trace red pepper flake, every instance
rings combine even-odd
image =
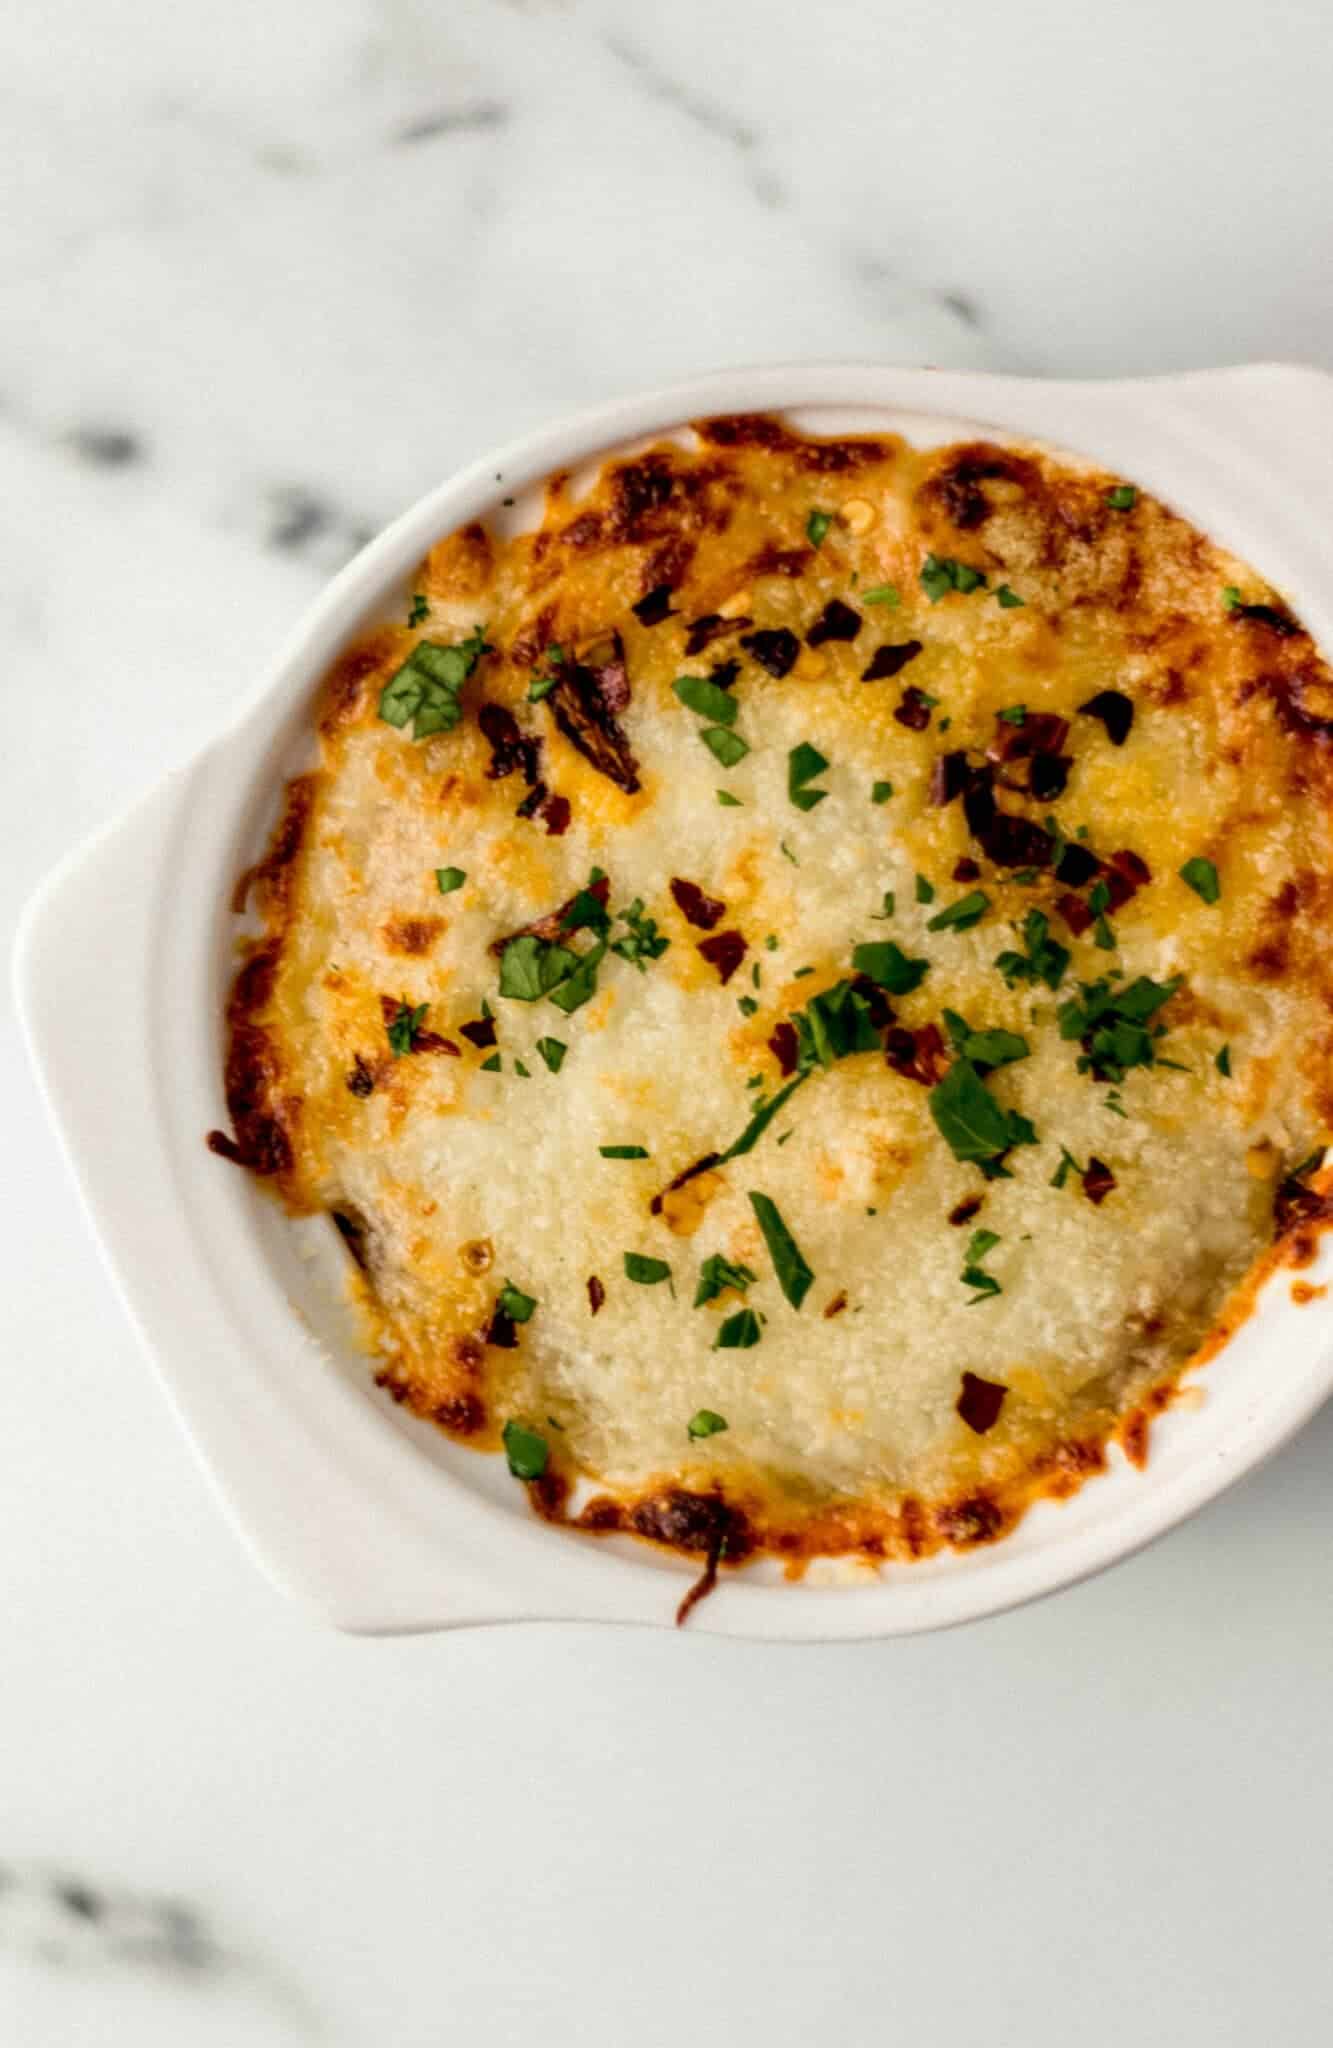
[[[469,1040],[477,1049],[482,1050],[495,1046],[497,1037],[493,1019],[485,1018],[464,1024],[460,1028],[461,1035]]]
[[[497,1301],[485,1337],[486,1343],[496,1348],[512,1349],[517,1348],[518,1341],[515,1323]]]
[[[1119,909],[1142,887],[1151,881],[1151,871],[1147,863],[1136,853],[1128,849],[1123,849],[1109,856],[1104,877],[1113,911]]]
[[[1072,893],[1064,893],[1055,900],[1055,907],[1075,936],[1082,936],[1094,923],[1094,915],[1082,897]]]
[[[915,686],[907,686],[898,705],[892,715],[896,721],[913,731],[925,731],[930,724],[931,706],[923,692]]]
[[[748,949],[747,942],[738,930],[726,930],[698,943],[697,950],[717,971],[721,983],[725,985],[740,965]]]
[[[717,688],[730,691],[740,676],[740,661],[734,658],[730,658],[723,661],[715,662],[710,666],[708,678]]]
[[[548,836],[563,836],[571,821],[571,807],[567,797],[554,793],[547,796],[539,807],[538,813],[544,824]]]
[[[725,913],[725,902],[708,896],[696,883],[680,878],[671,878],[670,887],[672,897],[688,922],[704,931],[712,931]]]
[[[962,1199],[950,1212],[947,1219],[950,1225],[961,1227],[979,1213],[983,1205],[984,1196],[979,1194]]]
[[[1061,755],[1070,732],[1068,720],[1056,714],[1027,712],[1019,724],[997,714],[995,731],[987,748],[987,758],[993,762],[1006,762],[1041,755]]]
[[[1100,870],[1101,864],[1088,848],[1076,842],[1071,841],[1065,845],[1054,870],[1056,879],[1072,888],[1079,888],[1094,878]]]
[[[1106,1163],[1093,1155],[1081,1177],[1084,1193],[1094,1205],[1100,1205],[1117,1184],[1115,1175]]]
[[[1103,725],[1112,744],[1116,746],[1123,745],[1131,729],[1134,716],[1134,707],[1130,698],[1121,692],[1109,689],[1098,693],[1078,707],[1079,713],[1098,719]]]
[[[873,654],[869,663],[862,673],[863,682],[890,679],[895,676],[910,662],[923,651],[923,643],[914,639],[901,643],[881,645]]]
[[[754,624],[752,618],[745,616],[728,617],[715,613],[702,616],[689,624],[684,650],[687,657],[692,657],[703,651],[716,639],[729,633],[739,631]]]
[[[671,585],[663,583],[656,586],[630,608],[643,627],[650,627],[663,622],[672,614],[670,599],[672,594]]]
[[[786,1020],[778,1023],[767,1042],[779,1065],[782,1074],[785,1078],[795,1073],[799,1055],[799,1040],[795,1027]]]
[[[762,668],[779,680],[788,674],[798,658],[800,647],[795,633],[786,628],[761,629],[744,636],[740,645]]]
[[[969,1428],[976,1434],[985,1434],[992,1428],[999,1417],[1008,1389],[1004,1384],[993,1382],[964,1370],[961,1391],[956,1404],[956,1411]]]
[[[966,752],[954,751],[937,757],[932,767],[929,789],[929,801],[933,806],[942,807],[954,801],[967,788],[970,776]]]
[[[848,1303],[848,1297],[845,1290],[841,1290],[831,1299],[823,1311],[823,1319],[832,1319],[845,1310]]]
[[[596,1275],[591,1275],[587,1282],[587,1290],[590,1307],[590,1313],[595,1316],[603,1305],[606,1298],[606,1292],[603,1284]]]
[[[549,943],[558,940],[569,927],[568,923],[581,896],[585,894],[595,899],[604,909],[608,902],[610,885],[608,877],[602,876],[569,898],[555,910],[519,929],[493,941],[489,950],[494,956],[499,957],[513,938],[531,935]]]
[[[519,768],[530,787],[537,783],[542,741],[537,736],[523,733],[512,712],[500,704],[488,701],[479,706],[478,724],[491,749],[492,759],[487,771],[488,780],[503,779]]]
[[[346,1078],[346,1085],[351,1093],[361,1099],[367,1098],[373,1091],[375,1084],[375,1072],[359,1051],[354,1057],[353,1065]]]
[[[811,626],[806,635],[807,646],[814,648],[829,642],[849,642],[857,637],[863,623],[861,615],[840,599],[835,597],[829,600],[820,616]]]
[[[930,1023],[914,1031],[902,1026],[892,1026],[885,1035],[886,1060],[891,1068],[905,1077],[926,1086],[933,1086],[941,1079],[947,1064],[944,1060],[944,1041],[937,1025]]]
[[[971,882],[979,879],[981,872],[979,864],[969,857],[964,856],[959,858],[952,871],[952,879],[959,882]]]

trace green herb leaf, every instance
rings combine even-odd
[[[979,923],[990,906],[990,898],[980,890],[973,890],[966,895],[931,918],[927,923],[927,930],[932,932],[949,929],[961,931],[969,929]]]
[[[788,792],[791,802],[802,811],[812,810],[829,793],[824,790],[814,790],[805,786],[816,776],[823,773],[829,766],[827,759],[809,743],[802,742],[788,753]]]
[[[1180,877],[1206,904],[1217,904],[1221,891],[1217,869],[1211,860],[1201,857],[1192,857],[1178,870]]]
[[[975,1290],[966,1306],[975,1305],[980,1302],[998,1295],[1002,1292],[1001,1284],[983,1269],[976,1266],[965,1266],[960,1275],[961,1282]]]
[[[536,1050],[551,1073],[558,1073],[564,1061],[568,1049],[565,1043],[553,1037],[545,1036],[536,1041]]]
[[[1044,913],[1034,909],[1026,914],[1022,929],[1026,952],[1007,950],[996,957],[994,964],[1011,988],[1018,982],[1042,983],[1054,990],[1059,986],[1070,960],[1069,950],[1049,937],[1049,922]]]
[[[795,865],[800,865],[798,858],[785,841],[780,841],[780,850],[784,857],[790,862]]]
[[[518,1422],[510,1419],[505,1424],[501,1435],[510,1473],[521,1480],[531,1482],[544,1477],[549,1459],[549,1448],[545,1437]]]
[[[799,1309],[815,1277],[801,1253],[774,1203],[765,1194],[751,1190],[749,1197],[784,1296],[795,1309]]]
[[[834,514],[821,510],[811,510],[806,523],[806,535],[811,544],[818,550],[833,523]]]
[[[918,872],[914,881],[915,899],[918,904],[925,905],[933,901],[936,893],[934,886],[928,879]]]
[[[533,934],[524,934],[509,940],[501,957],[499,991],[501,996],[512,1000],[535,1001],[549,994],[580,965],[580,956],[569,948],[539,938]]]
[[[482,628],[478,627],[461,642],[453,646],[422,639],[382,689],[378,709],[379,717],[399,730],[410,724],[417,740],[457,727],[462,715],[460,690],[484,653],[490,651]]]
[[[461,888],[466,880],[466,871],[454,866],[435,869],[438,890],[441,895],[452,893]]]
[[[1223,587],[1222,596],[1224,608],[1229,611],[1233,611],[1241,607],[1243,600],[1241,591],[1236,585]]]
[[[732,768],[750,752],[749,744],[739,735],[720,725],[711,725],[700,730],[699,736],[718,762],[725,768]]]
[[[502,1072],[502,1058],[498,1051],[490,1054],[481,1064],[479,1071],[494,1072]]]
[[[938,602],[952,591],[966,594],[986,586],[986,576],[973,567],[954,559],[929,553],[923,565],[919,579],[932,603]]]
[[[1031,1123],[1017,1112],[1005,1110],[988,1091],[972,1061],[959,1057],[942,1080],[930,1092],[928,1100],[933,1119],[954,1154],[960,1160],[984,1163],[1000,1160],[1011,1147],[1037,1142]]]
[[[967,1264],[979,1263],[1001,1240],[1000,1234],[988,1229],[982,1228],[972,1232],[964,1257]]]
[[[853,949],[852,966],[891,994],[906,995],[918,987],[929,970],[930,961],[907,957],[893,941],[863,943]]]
[[[550,1001],[566,1015],[571,1014],[589,1000],[596,991],[598,967],[607,950],[607,942],[603,937],[585,955],[574,957],[577,963],[571,972],[549,991]]]
[[[749,1018],[756,1014],[759,1006],[756,1000],[747,994],[737,998],[738,1008],[743,1017]]]
[[[693,1304],[697,1309],[715,1299],[729,1287],[743,1295],[757,1278],[756,1274],[743,1264],[729,1262],[721,1254],[712,1254],[701,1262],[699,1278]]]
[[[600,1156],[607,1159],[634,1160],[644,1160],[650,1157],[648,1150],[639,1145],[613,1145],[599,1147]]]
[[[386,1027],[387,1039],[394,1057],[402,1057],[414,1051],[416,1035],[422,1030],[429,1007],[428,1002],[414,1007],[400,1001],[396,1012]]]
[[[414,628],[420,624],[429,616],[430,608],[429,602],[422,593],[413,593],[410,610],[408,615],[407,624],[409,628]]]
[[[881,912],[874,915],[874,921],[883,921],[892,918],[895,913],[896,901],[895,892],[891,890],[883,891]]]
[[[728,1425],[725,1419],[715,1412],[707,1409],[699,1409],[687,1424],[688,1435],[693,1439],[702,1439],[726,1431]]]
[[[1232,1072],[1230,1048],[1229,1044],[1224,1044],[1216,1054],[1214,1064],[1219,1074],[1226,1078],[1230,1078]]]
[[[1138,489],[1131,485],[1118,485],[1105,492],[1105,503],[1113,509],[1120,511],[1128,511],[1133,509],[1138,499]]]
[[[871,799],[875,805],[881,805],[891,799],[894,793],[894,786],[889,780],[876,781],[872,786]]]
[[[758,1139],[790,1097],[809,1076],[809,1070],[797,1073],[771,1100],[761,1103],[738,1139],[722,1154],[717,1162],[719,1166],[752,1150]]]
[[[724,789],[717,789],[716,794],[717,800],[720,805],[727,807],[742,807],[741,800]]]
[[[715,723],[728,727],[734,725],[739,709],[738,701],[727,691],[705,677],[686,675],[678,678],[673,685],[674,692],[680,701],[697,714]]]
[[[1011,589],[1008,583],[999,585],[995,593],[997,601],[1002,608],[1020,608],[1024,606],[1025,600]]]
[[[1071,1171],[1081,1178],[1083,1170],[1068,1149],[1062,1145],[1060,1160],[1055,1172],[1052,1176],[1049,1185],[1057,1189],[1063,1188]]]
[[[514,1064],[514,1070],[517,1075],[522,1078],[531,1078],[530,1071],[521,1059],[516,1058]]]
[[[742,1308],[725,1319],[720,1325],[712,1349],[751,1348],[760,1342],[761,1331],[759,1321],[754,1309]]]
[[[895,609],[901,604],[900,591],[893,584],[884,584],[869,588],[861,593],[861,602],[868,604],[881,604]]]
[[[653,1285],[670,1280],[672,1267],[665,1261],[636,1253],[626,1252],[623,1256],[624,1271],[627,1279],[638,1284]]]
[[[638,967],[640,972],[646,971],[645,961],[658,958],[669,949],[671,941],[660,932],[655,919],[645,914],[642,898],[636,898],[626,909],[618,913],[628,929],[612,942],[610,950]]]
[[[946,1009],[942,1014],[955,1051],[978,1066],[990,1069],[1016,1062],[1030,1056],[1030,1045],[1022,1035],[1000,1028],[975,1031],[959,1013]]]
[[[498,1298],[498,1305],[502,1313],[515,1323],[522,1324],[531,1320],[537,1306],[536,1299],[523,1293],[507,1278]]]

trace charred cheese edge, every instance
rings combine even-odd
[[[263,918],[233,985],[226,1083],[235,1136],[211,1140],[304,1212],[338,1219],[378,1383],[459,1439],[496,1451],[507,1423],[528,1431],[518,1463],[537,1511],[736,1565],[757,1552],[905,1559],[996,1539],[1037,1495],[1069,1493],[1103,1465],[1114,1436],[1142,1457],[1148,1419],[1243,1313],[1261,1272],[1326,1220],[1311,1158],[1333,1125],[1333,849],[1330,806],[1333,676],[1302,627],[1256,575],[1144,492],[1038,447],[974,443],[920,451],[897,438],[815,439],[758,416],[720,419],[602,468],[586,491],[553,477],[537,529],[502,540],[477,523],[438,542],[419,573],[413,625],[383,623],[345,652],[322,687],[315,769],[293,783],[267,856],[240,887]],[[416,648],[475,648],[454,727],[419,737],[381,715]],[[578,1007],[500,994],[504,944],[528,931],[527,968],[599,952]],[[964,1158],[947,1091],[975,1082],[1015,1142]],[[1170,991],[1122,1042],[1080,1028],[1098,1005],[1144,985]],[[902,994],[856,968],[890,943],[927,970]],[[784,1285],[754,1194],[773,1206],[808,1277]],[[755,1277],[695,1307],[701,1265],[715,1256]],[[832,1053],[809,1021],[825,996],[859,1048]],[[748,1150],[721,1158],[789,1082],[800,1083]],[[725,694],[722,717],[681,701],[685,675]],[[932,923],[973,891],[985,899],[976,922]],[[1013,964],[1042,930],[1045,922],[1048,974]],[[727,1425],[692,1437],[701,1410]]]

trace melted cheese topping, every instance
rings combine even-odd
[[[381,1381],[420,1412],[487,1449],[518,1418],[549,1445],[536,1505],[561,1514],[577,1477],[600,1490],[587,1519],[699,1550],[917,1554],[1000,1534],[1035,1490],[1067,1490],[1101,1461],[1104,1439],[1179,1375],[1271,1239],[1280,1180],[1331,1124],[1328,749],[1333,681],[1308,639],[1252,574],[1156,502],[1108,503],[1115,480],[1031,449],[808,440],[769,420],[703,422],[693,439],[607,466],[578,500],[555,478],[539,531],[501,542],[477,525],[438,544],[420,573],[426,613],[414,629],[385,625],[344,656],[325,688],[318,771],[301,782],[257,886],[267,928],[233,996],[229,1091],[241,1157],[275,1177],[292,1208],[341,1212]],[[726,1150],[783,1080],[774,1028],[851,973],[854,948],[888,938],[930,970],[892,1005],[899,1034],[938,1028],[946,1012],[1021,1036],[1029,1051],[981,1079],[1036,1131],[993,1179],[955,1154],[931,1111],[950,1036],[916,1079],[876,1045],[810,1075],[750,1150],[663,1194],[683,1170]],[[564,904],[603,869],[614,938],[636,898],[670,945],[641,963],[606,952],[591,1000],[573,1011],[500,997],[497,943]],[[963,800],[937,801],[946,754],[1019,816],[1098,856],[1135,855],[1148,876],[1100,927],[1087,925],[1090,886],[992,859]],[[1058,1020],[1079,983],[1178,982],[1152,1021],[1158,1063],[1099,1080]],[[638,767],[621,788],[528,689],[580,656],[601,673],[610,635],[621,635],[630,700],[607,714]],[[490,648],[465,684],[459,726],[418,741],[379,716],[380,694],[419,640],[456,645],[483,622]],[[734,658],[734,731],[750,751],[723,767],[672,683]],[[1027,792],[1030,757],[992,758],[1018,732],[1017,708],[1066,720],[1067,784],[1046,801]],[[997,971],[1033,908],[1071,958],[1058,990]],[[757,1190],[774,1202],[815,1279],[798,1310],[785,1298],[749,1198]],[[506,706],[541,749],[505,768],[478,721],[484,704]],[[694,1307],[700,1261],[715,1253],[753,1271],[753,1284]],[[813,807],[792,802],[788,756],[806,744],[826,758]],[[781,628],[797,636],[791,672],[774,676],[745,636]],[[681,914],[671,883],[690,882],[723,905],[712,935]],[[1133,706],[1123,745],[1081,705],[1109,689]],[[996,1235],[982,1262],[1001,1291],[982,1295],[960,1277],[975,1229]],[[930,919],[975,888],[987,899],[978,924],[931,930]],[[394,1054],[387,1030],[400,1005],[426,1006],[413,1051]],[[718,1349],[718,1330],[745,1305],[760,1318],[757,1345]],[[931,553],[986,579],[932,600]],[[854,637],[809,644],[829,600],[849,606]],[[737,932],[745,954],[726,982],[700,945]],[[863,681],[877,648],[921,643],[895,676]],[[1215,864],[1221,900],[1207,903],[1178,874],[1199,857]],[[494,1310],[506,1281],[538,1306],[509,1330]],[[696,656],[683,651],[692,620],[733,620]],[[961,1402],[965,1372],[990,1382],[993,1419]],[[566,805],[519,816],[529,773]],[[672,615],[645,626],[631,607],[665,584]],[[625,1253],[665,1263],[670,1282],[635,1284]],[[695,1441],[686,1424],[705,1408],[727,1429]],[[1100,1201],[1082,1174],[1093,1160],[1115,1183]],[[602,1146],[642,1146],[647,1159],[605,1159]],[[566,1047],[557,1073],[537,1047],[546,1038]],[[445,896],[435,876],[448,866],[467,880]]]

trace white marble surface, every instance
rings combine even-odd
[[[608,2042],[1034,2044],[1323,2044],[1329,2041],[1333,1686],[1333,1418],[1327,1414],[1275,1465],[1144,1558],[1039,1608],[944,1639],[806,1653],[550,1628],[378,1643],[329,1638],[265,1587],[220,1522],[109,1294],[3,1014],[0,1042],[10,1086],[0,1190],[0,2042],[33,2048]],[[831,352],[1088,374],[1275,355],[1333,363],[1333,47],[1324,0],[1124,0],[1113,10],[1058,0],[674,1],[500,1],[12,0],[0,23],[0,534],[0,917],[6,929],[41,871],[214,728],[307,595],[358,539],[460,458],[556,409],[678,369]]]

